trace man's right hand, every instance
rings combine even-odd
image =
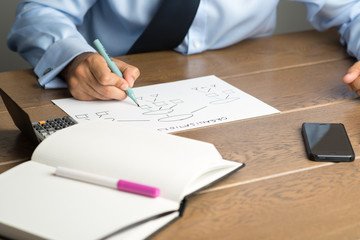
[[[360,61],[358,61],[351,67],[349,69],[347,73],[343,78],[343,82],[346,84],[349,91],[355,91],[360,97]]]
[[[70,62],[68,66],[61,72],[60,76],[64,78],[67,82],[69,87],[69,90],[73,97],[80,100],[110,100],[114,99],[118,100],[122,100],[126,98],[125,90],[129,87],[133,86],[135,81],[140,75],[139,69],[122,61],[113,58],[113,60],[123,74],[124,78],[121,77],[111,72],[104,58],[99,53],[83,53]]]

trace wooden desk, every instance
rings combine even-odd
[[[190,56],[183,56],[174,52],[165,52],[141,54],[126,56],[121,59],[139,67],[143,73],[135,86],[180,80],[205,75],[214,74],[242,90],[279,109],[282,113],[274,115],[245,120],[176,133],[178,135],[214,143],[224,158],[247,163],[246,167],[218,184],[190,198],[183,217],[154,236],[153,239],[353,239],[360,238],[360,168],[359,164],[360,120],[360,102],[356,94],[347,91],[340,79],[355,60],[348,57],[344,48],[340,45],[335,31],[320,33],[313,31],[308,31],[249,40],[228,48]],[[351,163],[318,163],[307,160],[300,131],[302,122],[341,122],[345,124],[356,155],[356,160]],[[0,86],[22,106],[30,115],[33,121],[61,116],[65,114],[50,102],[51,99],[69,97],[67,90],[44,90],[38,86],[36,78],[30,70],[0,73]],[[2,102],[0,102],[0,173],[30,158],[33,148],[14,126]]]

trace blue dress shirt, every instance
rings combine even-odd
[[[120,56],[126,54],[132,45],[144,30],[159,6],[161,0],[24,0],[18,5],[16,19],[8,37],[8,45],[10,49],[16,51],[32,65],[41,85],[46,88],[53,88],[66,87],[66,83],[56,75],[76,56],[85,52],[96,52],[91,44],[94,39],[99,38],[111,56]],[[276,22],[276,8],[279,0],[201,0],[198,11],[185,39],[175,50],[183,54],[194,54],[210,49],[216,49],[226,47],[245,39],[272,35]],[[317,30],[325,30],[337,26],[341,35],[341,43],[347,46],[349,54],[360,58],[360,17],[360,0],[296,0],[305,3],[308,9],[308,19]]]

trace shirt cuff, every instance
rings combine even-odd
[[[359,42],[360,36],[360,16],[355,17],[350,23],[347,23],[343,24],[339,30],[339,32],[341,36],[340,41],[343,45],[347,47],[347,50],[348,54],[360,60],[360,40]]]
[[[34,69],[35,74],[39,77],[38,82],[45,88],[67,88],[67,83],[57,75],[67,66],[67,64],[71,61],[77,56],[85,52],[96,52],[96,50],[89,45],[82,39],[77,39],[71,38],[67,39],[59,40],[49,47]]]

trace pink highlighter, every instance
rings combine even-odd
[[[102,186],[113,188],[118,190],[132,193],[150,197],[155,198],[160,195],[160,189],[153,187],[136,183],[131,182],[122,180],[118,180],[116,179],[87,172],[63,167],[56,167],[55,175],[85,182],[91,183]]]

